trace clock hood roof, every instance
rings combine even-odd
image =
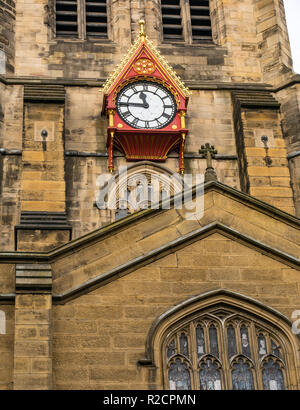
[[[115,91],[120,84],[132,77],[143,80],[150,79],[157,79],[170,84],[181,96],[187,102],[188,98],[191,93],[189,89],[185,86],[179,77],[171,67],[153,43],[149,40],[144,31],[144,21],[140,20],[140,32],[136,40],[115,70],[109,77],[101,90],[104,94],[105,99]],[[149,74],[144,72],[141,73],[133,71],[133,66],[139,59],[146,59],[151,61],[154,65],[156,69]]]

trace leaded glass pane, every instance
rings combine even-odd
[[[221,390],[222,388],[221,377],[220,371],[218,368],[217,364],[212,362],[211,360],[207,360],[207,361],[202,363],[200,367],[199,378],[200,376],[200,390]]]
[[[209,330],[210,346],[210,350],[211,354],[216,355],[214,356],[219,357],[218,341],[217,336],[217,329],[214,327],[216,326],[211,326]]]
[[[130,198],[130,192],[128,188],[126,189],[121,189],[120,187],[119,207],[121,209],[127,209],[128,205],[128,202]]]
[[[272,353],[279,358],[281,357],[280,354],[279,346],[272,340],[271,343]]]
[[[137,204],[141,205],[143,204],[139,204],[145,200],[145,198],[144,185],[140,183],[140,184],[137,185],[136,192],[136,200]]]
[[[197,347],[197,351],[198,357],[201,357],[204,353],[205,355],[205,346],[204,331],[202,327],[201,326],[197,326],[196,331]]]
[[[268,362],[264,364],[262,373],[263,383],[263,389],[266,390],[285,390],[284,384],[284,380],[282,372],[280,368],[279,364],[274,362],[271,358]]]
[[[170,390],[190,390],[191,386],[190,373],[186,364],[181,362],[179,358],[175,361],[176,362],[171,364],[170,369],[168,374]]]
[[[175,347],[175,340],[173,339],[169,345],[168,348],[167,353],[167,357],[168,359],[173,356],[176,352]]]
[[[166,197],[167,199],[169,195],[167,190],[164,188],[162,188],[161,193],[161,199],[162,201],[166,199]]]
[[[251,357],[249,340],[248,331],[247,327],[246,326],[242,326],[240,331],[241,335],[242,353],[247,356],[250,357]]]
[[[266,342],[265,338],[263,334],[260,334],[258,337],[258,353],[261,358],[263,356],[268,353],[267,352]]]
[[[188,341],[187,337],[183,332],[180,337],[180,350],[181,354],[182,354],[188,357]]]
[[[251,371],[248,363],[244,363],[242,359],[239,359],[238,363],[237,363],[233,365],[232,376],[232,382],[233,390],[254,390],[254,384],[253,375]]]
[[[148,186],[148,201],[149,201],[153,202],[154,200],[154,192],[153,187],[150,183]]]
[[[228,354],[229,358],[230,358],[236,354],[237,354],[236,340],[235,331],[232,325],[231,325],[227,328],[228,346]]]

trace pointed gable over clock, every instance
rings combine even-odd
[[[148,160],[157,161],[164,161],[171,149],[179,148],[179,172],[184,173],[184,144],[188,132],[186,128],[185,119],[190,92],[145,34],[144,27],[144,21],[140,21],[140,32],[138,37],[123,60],[109,78],[103,88],[104,96],[103,110],[109,117],[107,144],[109,153],[109,162],[108,166],[111,172],[113,171],[113,152],[114,148],[124,153],[128,161]]]

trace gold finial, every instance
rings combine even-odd
[[[145,32],[145,22],[142,18],[140,21],[139,19],[140,30],[140,32],[139,36],[143,39],[144,39],[146,35]]]

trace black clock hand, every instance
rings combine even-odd
[[[147,103],[130,103],[120,102],[119,105],[122,106],[129,106],[138,107],[149,108],[149,104]]]
[[[146,109],[147,108],[149,108],[149,105],[146,100],[147,100],[147,95],[144,93],[142,91],[139,95],[139,98],[143,101],[144,105],[147,105]]]

